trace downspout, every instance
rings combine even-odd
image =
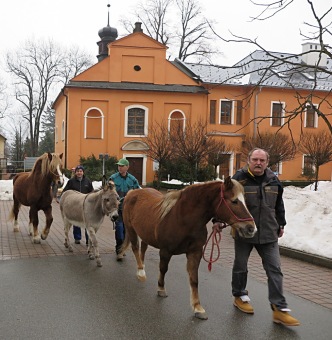
[[[254,128],[253,137],[256,138],[257,136],[257,125],[258,127],[257,120],[258,103],[258,96],[261,92],[262,87],[260,85],[258,88],[258,91],[256,91],[255,98],[254,115]]]
[[[67,168],[67,135],[67,131],[68,113],[68,95],[66,95],[64,89],[66,88],[63,88],[62,91],[63,97],[64,95],[66,99],[65,112],[65,148],[64,146],[65,159],[64,166],[66,170]]]

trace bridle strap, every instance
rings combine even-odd
[[[232,215],[238,222],[249,221],[253,221],[255,220],[251,217],[245,218],[240,218],[237,216],[235,214],[230,207],[225,198],[224,195],[223,185],[221,185],[220,201],[217,207],[216,211],[217,211],[223,202],[225,205],[228,209]]]

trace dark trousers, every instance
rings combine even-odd
[[[82,236],[81,235],[81,228],[77,226],[73,226],[73,235],[75,240],[81,240]],[[85,230],[85,235],[86,243],[88,243],[88,238],[89,240],[88,234],[86,228]]]
[[[248,295],[248,291],[246,290],[248,269],[248,259],[254,246],[262,260],[263,267],[266,273],[268,280],[268,296],[270,303],[276,305],[278,309],[287,308],[287,303],[283,293],[283,275],[280,267],[281,263],[278,242],[274,242],[266,244],[254,244],[248,243],[240,239],[236,239],[234,242],[235,248],[235,256],[232,273],[232,292],[233,296],[239,296]]]
[[[116,249],[116,253],[118,254],[125,237],[125,230],[123,222],[122,216],[123,215],[119,214],[119,218],[115,221],[115,231]]]

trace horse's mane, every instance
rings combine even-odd
[[[158,203],[160,220],[162,220],[169,212],[175,205],[178,201],[183,193],[186,192],[190,191],[193,187],[203,186],[211,182],[207,182],[203,183],[199,183],[191,185],[180,190],[174,191],[172,191],[166,194],[163,199]],[[212,180],[211,183],[213,182]]]
[[[52,153],[51,152],[52,157],[52,161],[50,162],[49,158],[48,153],[45,153],[39,157],[36,161],[29,175],[30,176],[31,176],[36,172],[38,171],[38,167],[40,167],[41,175],[43,177],[47,175],[50,171],[54,173],[56,170],[57,165],[61,163],[60,159],[58,154]]]

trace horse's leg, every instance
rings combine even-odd
[[[32,238],[33,243],[39,244],[40,242],[41,244],[40,236],[38,230],[39,219],[38,216],[38,211],[35,207],[31,206],[29,212],[29,228],[31,228],[30,225],[33,225]]]
[[[48,236],[52,222],[53,222],[52,210],[52,206],[51,205],[44,209],[43,209],[46,219],[46,224],[44,229],[41,234],[41,239],[45,241]]]
[[[124,243],[126,243],[127,239],[129,239],[132,247],[132,250],[134,254],[137,264],[137,278],[141,281],[145,281],[146,279],[146,273],[144,267],[144,265],[141,259],[140,252],[139,239],[137,234],[135,230],[132,228],[126,225],[126,232],[125,239]]]
[[[14,218],[14,224],[13,228],[14,232],[19,232],[20,229],[18,223],[18,215],[20,207],[20,203],[19,202],[16,198],[15,195],[13,198],[14,202],[12,210],[12,215]]]
[[[191,305],[197,318],[205,320],[209,318],[208,317],[204,309],[200,303],[198,289],[198,270],[200,263],[202,255],[202,249],[197,250],[186,253],[187,259],[187,271],[189,276],[190,288],[191,296],[190,297]]]
[[[69,236],[69,232],[71,227],[71,223],[67,222],[69,221],[64,221],[64,226],[65,240],[64,244],[67,249],[68,247],[69,252],[73,252],[73,248],[71,244],[70,243]]]
[[[96,230],[92,227],[88,227],[87,229],[89,237],[89,242],[88,253],[89,257],[91,260],[96,259],[97,265],[98,267],[102,267],[102,264],[99,252],[98,242],[96,236]],[[90,251],[90,244],[92,243],[94,249],[94,253],[93,255]],[[91,243],[90,241],[91,239]]]
[[[158,296],[163,297],[167,297],[167,295],[165,287],[165,276],[168,270],[168,268],[169,262],[172,256],[168,251],[164,249],[160,249],[159,253],[160,259],[159,267],[160,273],[159,271],[158,288]]]
[[[148,244],[142,241],[141,242],[141,247],[140,254],[141,260],[143,264],[144,267],[145,255],[146,251],[148,247]]]

